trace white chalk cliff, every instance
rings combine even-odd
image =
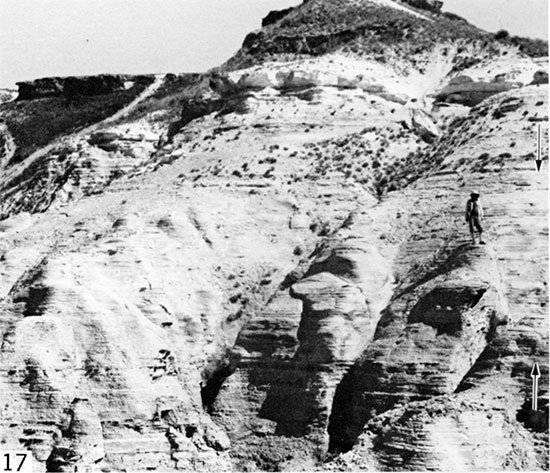
[[[242,49],[220,69],[209,73],[88,80],[90,94],[73,101],[75,79],[25,83],[25,96],[0,105],[0,443],[3,450],[32,450],[36,471],[194,471],[543,470],[548,468],[548,107],[547,58],[440,12],[440,2],[309,0],[300,6],[271,16],[267,26],[247,36]],[[472,190],[481,192],[487,245],[472,245],[463,212]],[[538,411],[531,411],[531,368],[536,361],[541,368]],[[542,127],[542,168],[537,172],[537,127]]]

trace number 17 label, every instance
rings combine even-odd
[[[32,473],[32,453],[29,451],[0,451],[0,473],[10,472],[11,473]]]

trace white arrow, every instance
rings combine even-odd
[[[532,410],[536,412],[538,405],[537,401],[538,393],[538,379],[541,375],[538,363],[535,362],[531,372],[531,377],[533,378],[532,393]]]
[[[537,171],[540,171],[542,163],[541,149],[542,143],[541,130],[541,126],[542,125],[538,124],[537,133],[537,152],[536,165]]]

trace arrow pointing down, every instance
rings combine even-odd
[[[535,160],[536,164],[537,171],[541,172],[540,171],[542,163],[541,150],[542,143],[541,140],[541,126],[542,125],[538,124],[537,133],[537,159]]]

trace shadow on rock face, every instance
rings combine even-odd
[[[415,323],[420,322],[433,327],[437,329],[438,335],[443,333],[452,334],[459,332],[462,328],[461,314],[466,311],[476,306],[487,290],[486,286],[480,286],[478,287],[456,287],[452,286],[448,287],[440,286],[435,288],[418,302],[411,311],[409,317],[409,323]]]
[[[344,377],[337,389],[333,402],[328,431],[330,438],[329,450],[333,452],[346,451],[352,448],[368,420],[400,404],[424,400],[454,392],[494,336],[496,326],[506,323],[507,305],[502,292],[495,252],[489,245],[483,246],[461,245],[450,250],[446,259],[426,272],[404,282],[384,312],[378,326],[374,340],[363,353],[360,359]]]
[[[348,367],[357,359],[372,336],[376,325],[378,311],[372,302],[378,298],[384,304],[390,297],[385,298],[390,278],[387,262],[366,240],[350,238],[319,254],[302,279],[294,284],[289,292],[291,296],[302,301],[302,312],[297,333],[299,344],[293,358],[279,365],[280,370],[272,382],[258,416],[277,422],[276,434],[298,437],[310,434],[315,430],[325,440],[325,429],[328,424],[329,408],[332,401],[332,393]]]
[[[46,461],[46,472],[71,472],[75,471],[75,464],[82,458],[71,447],[55,447]]]
[[[527,429],[537,432],[548,432],[549,428],[549,415],[548,396],[545,398],[540,398],[538,408],[537,410],[532,410],[532,399],[527,399],[522,405],[516,416],[516,420],[524,424]]]

